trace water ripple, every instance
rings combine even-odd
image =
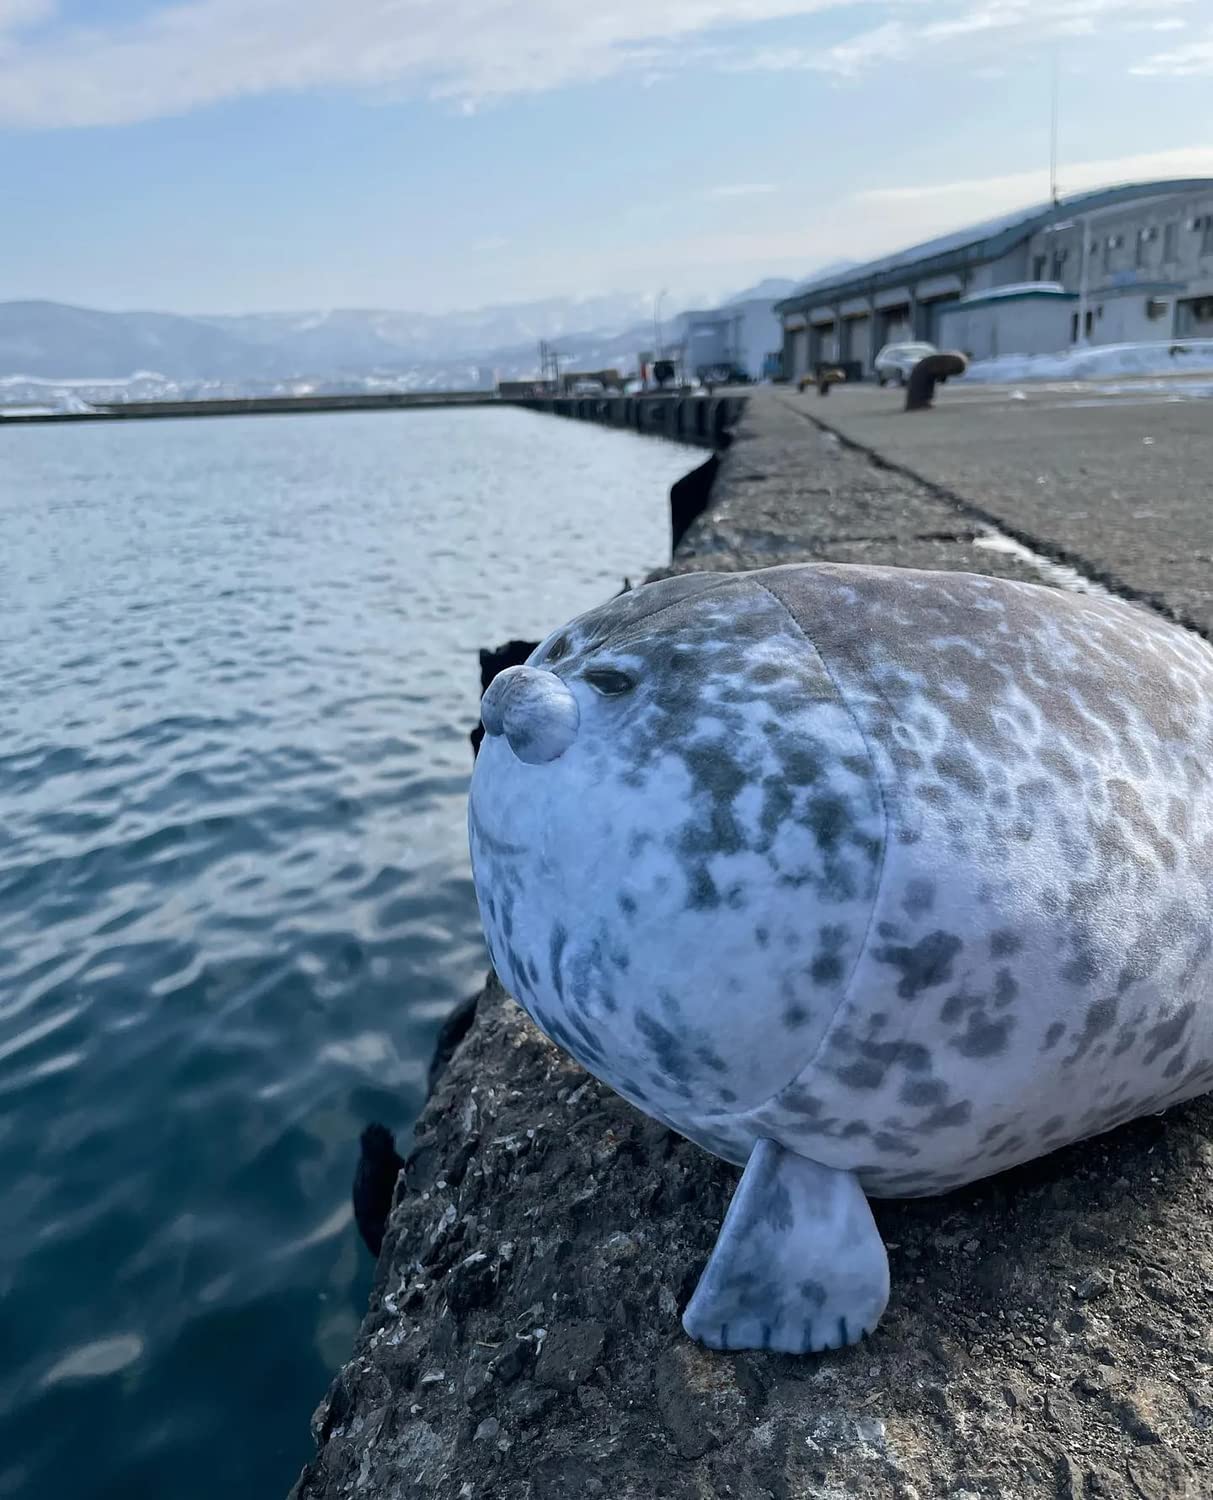
[[[371,1270],[349,1224],[348,1189],[357,1132],[375,1114],[405,1130],[420,1103],[434,1032],[450,1005],[478,981],[484,964],[466,860],[464,810],[480,645],[543,633],[666,555],[668,484],[696,460],[683,449],[521,413],[484,411],[106,425],[6,431],[0,544],[0,1142],[6,1216],[0,1263],[0,1494],[201,1496],[284,1494],[307,1451],[307,1419],[364,1310]]]

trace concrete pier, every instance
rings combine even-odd
[[[409,1148],[359,1341],[313,1417],[317,1451],[296,1484],[295,1500],[414,1500],[652,1500],[810,1500],[1192,1500],[1213,1494],[1213,1102],[1203,1099],[939,1198],[873,1204],[892,1264],[893,1296],[885,1319],[867,1344],[820,1358],[710,1353],[687,1340],[677,1320],[714,1241],[738,1174],[614,1097],[544,1039],[491,978],[471,1030],[438,1083]],[[984,572],[1082,589],[1093,582],[1077,567],[1059,568],[1057,538],[1081,526],[1087,554],[1106,557],[1109,586],[1122,576],[1156,593],[1158,607],[1213,622],[1161,527],[1119,528],[1146,489],[1151,449],[1127,406],[1101,435],[1119,453],[1119,483],[1029,511],[976,445],[947,486],[926,472],[944,462],[922,421],[954,421],[950,391],[926,418],[830,399],[827,428],[813,399],[770,389],[752,396],[721,458],[705,512],[687,523],[667,572],[741,569],[809,559]],[[1045,408],[1017,427],[1024,488],[1070,452]],[[1188,514],[1188,500],[1154,484],[1154,508]]]

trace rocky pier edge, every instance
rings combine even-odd
[[[1203,1099],[940,1198],[873,1204],[892,1267],[892,1302],[875,1336],[856,1348],[815,1358],[706,1352],[686,1339],[677,1321],[714,1241],[738,1173],[633,1110],[549,1044],[490,976],[469,1031],[435,1084],[401,1173],[367,1314],[353,1353],[312,1417],[317,1450],[292,1491],[294,1500],[413,1500],[658,1500],[840,1500],[1196,1500],[1213,1494],[1213,1104]],[[667,572],[747,568],[809,558],[989,572],[1043,581],[1029,559],[989,546],[987,529],[964,507],[836,440],[777,391],[751,398],[717,471],[708,509],[688,526]]]

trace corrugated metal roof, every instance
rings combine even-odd
[[[807,282],[789,297],[774,304],[778,313],[802,311],[828,294],[832,300],[894,283],[906,269],[915,268],[921,274],[957,269],[969,263],[996,258],[1045,224],[1139,198],[1213,190],[1213,177],[1156,181],[1095,190],[1069,198],[1025,208],[966,227],[848,269],[845,273]]]

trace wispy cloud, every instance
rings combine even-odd
[[[685,43],[735,27],[842,9],[868,0],[604,0],[574,5],[557,0],[342,0],[192,0],[158,5],[131,22],[53,23],[54,0],[0,0],[0,123],[30,127],[119,124],[185,112],[226,99],[316,89],[404,92],[452,100],[459,105],[590,82],[626,72],[643,76],[678,63]]]
[[[1150,76],[1165,76],[1182,77],[1213,73],[1213,29],[1209,29],[1204,38],[1173,49],[1155,54],[1132,69],[1135,74]]]
[[[0,0],[0,40],[4,31],[31,24],[45,19],[54,14],[55,0]]]
[[[954,205],[957,212],[973,219],[985,213],[994,214],[1030,204],[1047,196],[1047,185],[1041,170],[999,176],[863,190],[854,196],[857,204],[933,204],[938,214],[940,205]],[[1062,193],[1072,193],[1118,183],[1213,175],[1213,144],[1074,163],[1062,163],[1059,176]]]
[[[32,128],[122,124],[187,112],[228,99],[328,89],[374,95],[430,97],[469,111],[495,99],[589,83],[626,73],[642,81],[711,60],[725,68],[810,71],[847,78],[925,52],[990,36],[1005,48],[1035,46],[1042,37],[1094,33],[1122,23],[1137,25],[1180,9],[1187,0],[931,0],[884,0],[885,20],[829,47],[754,45],[754,28],[824,12],[871,11],[877,0],[595,0],[588,5],[559,0],[260,0],[156,0],[134,19],[80,22],[57,10],[57,0],[0,0],[0,125]],[[1198,72],[1208,66],[1208,45],[1194,44],[1150,59],[1139,71]]]
[[[777,185],[770,183],[737,183],[713,186],[704,193],[705,197],[711,199],[733,199],[768,195],[777,192]]]
[[[1138,29],[1144,24],[1169,29],[1186,24],[1177,18],[1152,19],[1162,13],[1189,6],[1193,0],[974,0],[950,7],[946,0],[928,9],[904,0],[900,8],[908,19],[888,20],[831,46],[818,49],[798,47],[758,47],[729,59],[724,66],[733,69],[773,71],[812,71],[849,79],[927,51],[937,53],[943,47],[996,39],[1000,49],[1038,45],[1041,40],[1090,35],[1120,24]]]

